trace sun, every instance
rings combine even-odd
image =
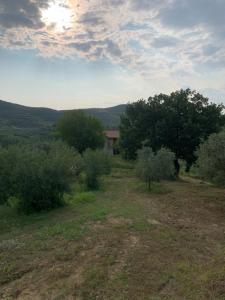
[[[65,0],[56,0],[51,2],[48,8],[44,10],[42,10],[42,22],[43,22],[48,26],[52,26],[56,32],[62,32],[64,31],[72,26],[72,11],[67,4]]]

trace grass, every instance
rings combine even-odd
[[[171,192],[171,190],[167,186],[160,182],[155,182],[151,183],[151,187],[149,190],[146,184],[140,181],[135,184],[135,189],[136,187],[137,192],[147,194],[156,194],[161,195],[166,194]]]
[[[146,300],[175,299],[224,299],[225,291],[225,236],[225,207],[224,190],[203,184],[198,181],[185,179],[175,182],[166,182],[154,184],[151,191],[147,190],[145,185],[134,177],[132,164],[115,159],[113,173],[104,179],[103,188],[97,192],[88,192],[76,186],[73,194],[64,196],[68,206],[50,212],[26,216],[18,215],[6,206],[0,206],[0,299],[119,299],[142,299]]]

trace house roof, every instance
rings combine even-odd
[[[119,131],[117,130],[108,130],[104,132],[107,138],[116,139],[120,138],[119,137]]]

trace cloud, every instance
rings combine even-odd
[[[15,28],[22,27],[35,28],[39,28],[43,26],[44,25],[41,20],[41,16],[40,11],[41,8],[47,7],[48,1],[42,0],[38,1],[38,0],[34,1],[28,0],[14,0],[6,1],[4,0],[0,2],[0,25],[4,28]]]
[[[142,11],[146,11],[153,10],[159,7],[163,4],[163,1],[161,0],[132,0],[130,1],[132,9],[136,11],[138,10]]]
[[[131,31],[143,30],[148,28],[148,24],[142,23],[128,22],[130,23],[123,24],[120,29],[122,30]]]
[[[92,41],[80,43],[72,42],[74,43],[69,43],[69,47],[78,51],[82,54],[84,54],[95,60],[100,57],[106,57],[110,56],[111,58],[115,58],[115,57],[119,58],[122,54],[122,53],[118,45],[111,40],[107,39],[104,40]]]
[[[41,20],[41,10],[48,7],[50,0],[0,0],[0,46],[9,49],[36,49],[42,57],[65,57],[74,58],[81,57],[87,60],[100,60],[105,59],[118,66],[142,76],[147,81],[165,79],[176,87],[180,82],[189,86],[197,82],[202,85],[206,84],[206,79],[200,80],[199,78],[209,72],[222,75],[225,70],[225,20],[224,16],[225,6],[225,0],[91,0],[57,0],[73,10],[74,19],[71,27],[61,33],[56,33],[53,28],[47,27]],[[216,79],[212,79],[213,86],[208,88],[217,88]]]
[[[100,13],[94,12],[87,12],[83,14],[78,21],[79,23],[84,24],[91,26],[97,26],[105,23],[103,17]]]
[[[177,46],[180,42],[180,40],[172,36],[162,36],[158,38],[153,39],[152,46],[156,48],[173,47]]]
[[[224,29],[225,23],[224,13],[225,9],[225,1],[221,0],[172,0],[170,4],[161,11],[159,16],[164,25],[173,27],[177,29],[189,28],[202,25],[213,30],[223,27]]]
[[[213,45],[213,44],[209,44],[204,47],[203,48],[203,54],[206,56],[210,56],[216,54],[220,49],[220,47],[216,46]]]

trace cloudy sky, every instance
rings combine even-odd
[[[43,106],[55,108],[104,107],[130,102],[159,93],[168,93],[177,89],[189,87],[198,90],[215,102],[225,102],[225,0],[54,0],[0,0],[0,99],[6,100],[30,106]]]

